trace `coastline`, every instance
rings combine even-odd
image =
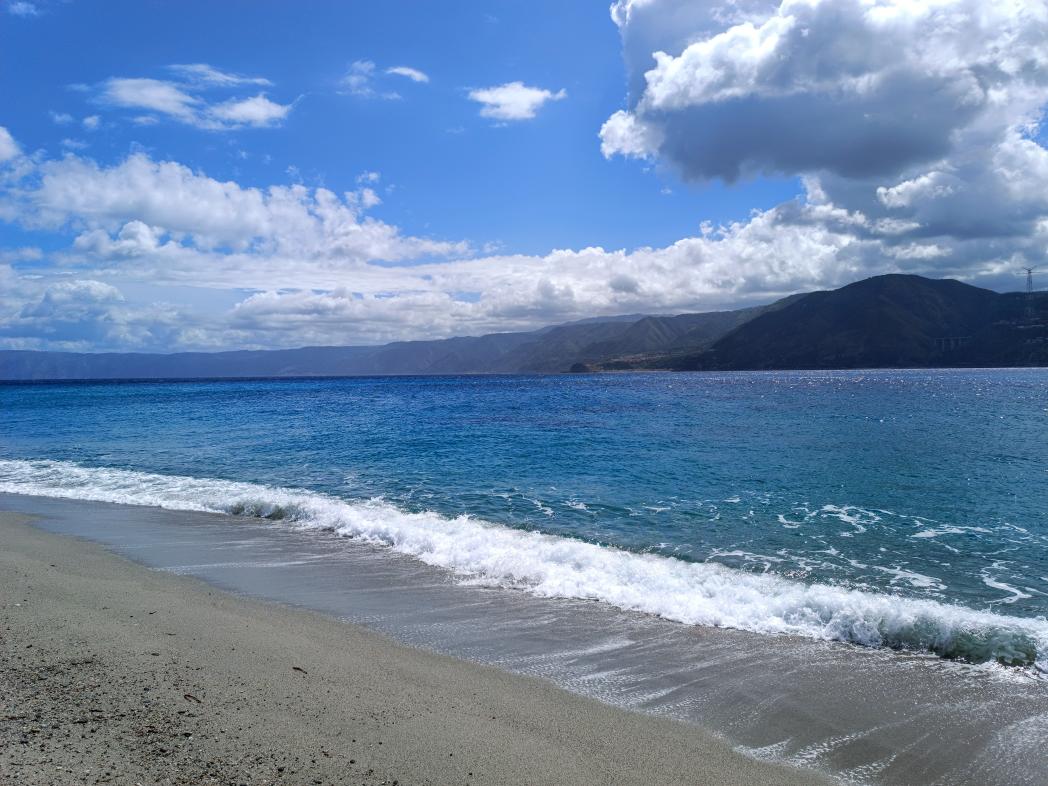
[[[315,613],[235,596],[198,581],[141,567],[95,544],[35,528],[26,516],[0,512],[0,609],[2,632],[0,691],[6,698],[0,732],[0,776],[21,783],[594,783],[822,783],[821,775],[748,758],[708,732],[690,725],[615,708],[566,692],[549,683],[398,644],[378,633]]]

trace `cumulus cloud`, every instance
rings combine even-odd
[[[123,301],[123,297],[118,289],[111,285],[102,282],[90,280],[76,280],[53,285],[47,289],[39,302],[23,308],[22,315],[28,317],[53,317],[59,312],[72,319],[81,318],[96,305]]]
[[[141,125],[152,124],[159,115],[206,130],[227,130],[244,127],[268,127],[280,124],[292,110],[294,104],[280,104],[270,100],[263,92],[253,96],[239,96],[216,102],[204,96],[208,89],[228,89],[251,85],[272,85],[269,80],[259,77],[245,77],[221,71],[205,64],[169,66],[169,70],[181,77],[180,82],[166,79],[113,77],[99,85],[96,100],[103,106],[149,112],[154,114],[134,116],[133,121]],[[94,116],[83,121],[88,130],[97,127],[100,118]]]
[[[42,162],[12,194],[11,208],[24,226],[78,232],[77,248],[101,256],[125,256],[153,252],[236,252],[274,260],[275,265],[285,257],[336,266],[373,260],[392,261],[469,251],[465,245],[402,235],[396,227],[366,215],[366,211],[380,200],[367,186],[339,195],[327,189],[292,185],[257,189],[219,181],[174,162],[155,161],[143,154],[134,154],[115,166],[103,167],[90,160],[71,155],[61,159]]]
[[[7,128],[0,126],[0,162],[4,162],[16,157],[20,154],[20,149]]]
[[[264,127],[275,125],[283,121],[292,109],[292,105],[282,105],[269,100],[263,93],[256,96],[244,99],[232,99],[212,107],[209,111],[209,116],[231,126],[241,126]]]
[[[585,317],[641,312],[675,313],[759,302],[792,292],[852,280],[857,272],[869,268],[871,246],[846,233],[788,223],[774,210],[754,218],[661,248],[643,248],[631,252],[598,248],[554,251],[542,256],[511,255],[446,261],[360,272],[342,286],[322,287],[317,279],[306,279],[310,287],[293,290],[269,288],[242,301],[232,310],[229,323],[255,346],[298,343],[372,343],[397,339],[436,337],[530,328]],[[895,260],[881,259],[882,271],[897,270]]]
[[[553,92],[546,89],[528,86],[519,81],[515,81],[496,86],[471,90],[468,95],[470,99],[482,105],[480,116],[502,121],[516,121],[534,118],[541,107],[548,102],[561,100],[567,98],[567,92],[563,89]]]
[[[1013,287],[1015,267],[1044,260],[1048,207],[1048,153],[1038,140],[1038,125],[1048,97],[1048,5],[1042,0],[1011,0],[990,4],[969,0],[916,3],[899,0],[743,0],[691,4],[681,0],[619,0],[611,10],[621,32],[630,85],[626,108],[609,116],[600,133],[603,154],[643,158],[674,170],[687,180],[733,179],[768,172],[802,177],[806,189],[800,198],[774,209],[778,224],[818,234],[828,229],[852,240],[838,254],[865,249],[858,276],[892,267]]]
[[[0,341],[4,346],[27,349],[59,349],[75,351],[117,349],[163,350],[188,338],[184,330],[184,317],[173,307],[159,303],[139,307],[128,303],[119,289],[109,284],[92,279],[75,279],[47,285],[18,311],[3,318],[0,300]]]
[[[947,156],[967,134],[984,134],[993,127],[1034,120],[1048,93],[1048,52],[1045,47],[1048,13],[1040,0],[1006,0],[990,4],[977,0],[942,0],[930,4],[901,0],[784,0],[779,4],[689,4],[685,12],[678,0],[621,0],[613,7],[634,72],[629,108],[611,117],[602,132],[605,155],[656,156],[690,179],[730,179],[761,172],[786,173],[825,171],[846,177],[891,176],[917,164]],[[701,8],[707,18],[690,29],[669,30],[655,22],[654,16],[694,15]],[[636,47],[647,47],[646,58]]]

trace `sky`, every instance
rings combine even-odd
[[[0,348],[87,351],[172,351],[360,344],[528,329],[577,319],[628,313],[680,313],[746,306],[893,271],[954,278],[1005,292],[1023,287],[1025,266],[1048,268],[1048,155],[1040,122],[1048,99],[1048,0],[674,0],[446,2],[260,2],[0,0]]]

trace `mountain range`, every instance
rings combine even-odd
[[[15,350],[0,351],[0,380],[207,378],[495,373],[550,373],[625,370],[715,370],[1048,365],[1048,293],[998,293],[955,281],[894,274],[866,279],[835,290],[794,295],[764,306],[728,311],[659,316],[641,315],[592,319],[530,331],[433,340],[396,342],[380,346],[312,347],[294,349],[170,353],[82,353]]]

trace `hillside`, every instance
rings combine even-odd
[[[586,320],[533,331],[436,340],[396,342],[380,346],[312,347],[294,349],[157,354],[141,353],[83,353],[0,350],[0,380],[209,378],[487,373],[564,373],[578,364],[629,367],[640,357],[685,351],[698,352],[735,327],[770,307],[728,312],[660,317],[639,315]]]
[[[677,370],[714,369],[734,370],[755,369],[1042,365],[1048,362],[1048,294],[1036,293],[1029,298],[1021,293],[1000,294],[952,280],[935,280],[912,275],[885,275],[857,282],[836,290],[810,293],[777,310],[764,313],[720,338],[706,350],[670,360],[666,365]]]

